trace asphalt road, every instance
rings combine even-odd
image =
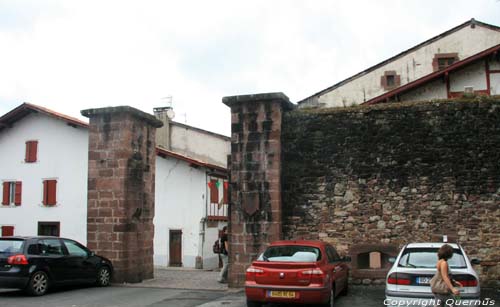
[[[105,288],[92,287],[84,288],[64,288],[55,290],[42,297],[28,297],[22,291],[0,289],[0,306],[17,307],[124,307],[192,307],[196,306],[203,307],[246,307],[244,292],[240,290],[219,291],[209,290],[194,290],[139,287],[118,287],[114,286]],[[382,307],[384,299],[384,287],[351,287],[348,295],[337,297],[335,307]],[[499,306],[499,291],[491,290],[483,294],[497,301],[495,306]],[[281,307],[278,305],[270,304],[265,307]]]

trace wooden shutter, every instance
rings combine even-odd
[[[56,189],[57,181],[55,180],[46,180],[42,183],[44,184],[43,190],[44,190],[43,200],[43,204],[48,206],[52,206],[56,204]]]
[[[27,141],[26,144],[26,151],[25,162],[36,162],[37,160],[37,145],[38,141]]]
[[[1,228],[2,232],[2,236],[13,236],[14,234],[14,226],[2,226]]]
[[[217,180],[215,179],[210,180],[211,183],[210,188],[210,202],[213,203],[219,203],[219,193],[217,185],[216,186]]]
[[[8,182],[3,182],[3,192],[2,205],[9,205],[10,195],[10,183]]]
[[[228,203],[228,182],[224,182],[223,185],[223,203],[226,204]]]
[[[22,191],[22,182],[16,182],[15,185],[15,196],[14,203],[16,206],[20,206],[21,205]]]

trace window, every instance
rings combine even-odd
[[[1,235],[2,237],[13,236],[14,234],[14,226],[1,226]]]
[[[218,180],[216,179],[211,179],[209,184],[210,190],[210,202],[213,203],[219,203],[219,187]]]
[[[433,67],[433,70],[436,71],[444,69],[449,66],[458,61],[458,53],[442,53],[440,54],[435,54],[435,56],[432,63]]]
[[[3,182],[3,190],[2,205],[8,206],[9,205],[13,204],[17,206],[21,205],[22,187],[22,183],[20,182]]]
[[[435,268],[437,260],[437,256],[438,248],[407,248],[403,253],[398,264],[399,267],[422,268]],[[464,257],[462,253],[459,249],[454,249],[452,258],[448,260],[449,268],[466,268],[466,263]]]
[[[64,243],[68,251],[69,256],[87,257],[89,254],[89,253],[86,249],[76,242],[71,240],[69,240],[63,239]]]
[[[56,239],[44,239],[39,241],[40,245],[41,252],[42,254],[55,255],[64,255],[63,249],[60,240]]]
[[[56,205],[57,201],[56,200],[56,192],[57,180],[44,180],[43,183],[43,204],[47,206],[52,206]]]
[[[60,234],[60,222],[38,222],[38,235],[41,236],[54,236],[58,237]]]
[[[321,253],[319,249],[315,247],[308,246],[288,245],[284,245],[282,246],[272,246],[267,249],[258,259],[259,260],[282,262],[315,262],[321,260]]]
[[[37,161],[37,149],[38,141],[31,140],[26,142],[25,161],[27,163],[32,163]]]
[[[381,85],[384,89],[385,90],[391,90],[401,85],[400,76],[401,75],[397,75],[396,71],[385,71],[383,76],[381,78]]]
[[[331,246],[327,246],[326,249],[327,256],[330,263],[337,262],[341,260],[340,257],[335,249]]]

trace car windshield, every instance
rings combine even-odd
[[[398,264],[400,267],[415,268],[435,268],[438,260],[437,256],[438,248],[409,248],[404,251],[402,256]],[[466,261],[460,249],[454,249],[452,258],[449,259],[448,262],[450,268],[466,268]]]
[[[14,239],[0,239],[0,254],[4,254],[19,253],[22,251],[24,240]]]
[[[319,248],[309,246],[289,245],[282,246],[272,246],[267,249],[263,254],[261,254],[258,260],[263,261],[290,262],[315,262],[321,259],[321,253]]]

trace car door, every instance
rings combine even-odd
[[[326,250],[328,260],[332,267],[332,274],[335,280],[335,289],[337,294],[343,290],[346,285],[348,276],[348,271],[345,264],[341,259],[334,247],[330,245],[327,245]]]
[[[38,240],[39,247],[40,251],[40,255],[48,269],[50,273],[52,280],[58,283],[67,281],[69,279],[70,267],[66,257],[65,251],[63,247],[62,242],[57,238],[44,238]]]
[[[84,246],[73,240],[67,239],[62,239],[68,255],[67,254],[68,263],[70,266],[71,275],[71,279],[76,282],[79,281],[84,281],[95,280],[97,274],[96,269],[96,264],[93,260],[91,256],[91,252],[86,248]]]

